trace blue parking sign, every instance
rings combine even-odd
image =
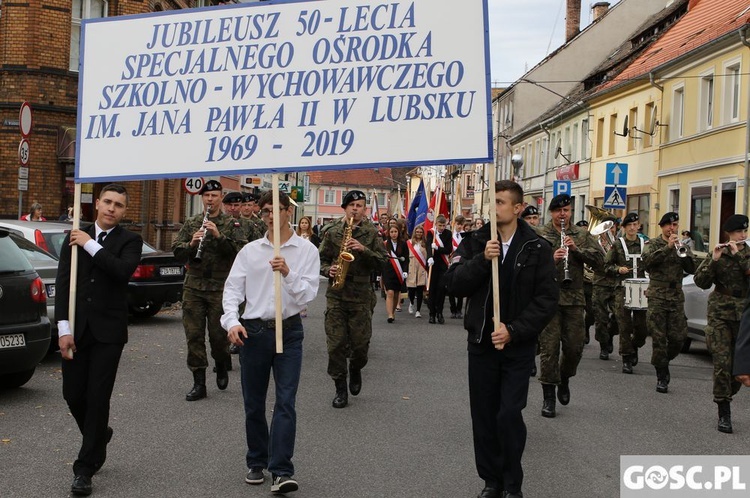
[[[562,194],[566,194],[570,195],[571,191],[571,181],[561,181],[557,180],[553,182],[553,197]]]

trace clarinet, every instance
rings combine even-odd
[[[565,288],[569,287],[572,283],[572,279],[569,272],[569,251],[565,244],[565,230],[564,228],[566,221],[563,217],[561,224],[561,247],[566,249],[564,260],[564,274],[561,286]]]
[[[203,234],[200,239],[196,254],[193,259],[198,262],[201,262],[204,242],[206,237],[207,231],[204,225],[208,222],[209,209],[207,208],[205,212],[204,218],[201,224],[203,230]]]

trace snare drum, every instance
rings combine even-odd
[[[646,310],[648,307],[646,292],[649,283],[649,279],[642,278],[625,279],[623,283],[625,291],[624,306],[626,309],[637,310]]]

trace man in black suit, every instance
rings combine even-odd
[[[438,215],[435,219],[435,225],[434,230],[430,230],[426,237],[427,263],[432,267],[429,275],[428,288],[429,292],[428,305],[430,314],[428,322],[432,324],[437,323],[441,324],[445,322],[443,315],[444,304],[446,292],[442,282],[442,278],[448,268],[449,263],[448,259],[453,250],[452,242],[453,238],[452,231],[446,228],[447,220],[443,215]]]
[[[111,184],[103,188],[96,202],[97,217],[96,222],[84,230],[73,230],[66,238],[61,252],[56,285],[55,315],[58,319],[59,345],[62,354],[63,394],[83,436],[82,445],[73,466],[74,476],[71,492],[76,495],[89,495],[92,491],[91,478],[103,465],[106,458],[106,447],[114,432],[108,425],[111,396],[121,354],[127,339],[127,318],[128,312],[126,294],[129,279],[139,263],[142,250],[142,236],[123,229],[119,224],[127,210],[128,196],[124,186]],[[71,249],[73,245],[79,246],[77,252],[78,270],[76,282],[77,291],[75,309],[74,330],[71,330],[69,317]]]

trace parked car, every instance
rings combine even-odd
[[[47,352],[50,341],[50,322],[47,316],[46,301],[46,293],[43,282],[27,258],[11,239],[8,231],[0,228],[0,388],[15,388],[23,385],[32,377],[37,365]]]
[[[683,278],[683,290],[685,298],[684,305],[685,314],[687,318],[688,336],[683,345],[682,352],[688,352],[694,339],[705,343],[705,335],[704,331],[707,324],[707,303],[708,297],[713,289],[713,284],[710,289],[705,290],[696,286],[694,282],[693,275],[688,275]]]
[[[47,296],[47,315],[51,323],[52,331],[52,342],[56,342],[56,334],[57,326],[54,318],[55,298],[55,282],[57,274],[58,264],[58,259],[51,254],[31,242],[16,234],[11,233],[10,238],[22,252],[32,265],[43,282]]]
[[[158,250],[144,242],[141,261],[131,278],[128,288],[128,303],[131,314],[136,317],[143,318],[153,316],[166,304],[170,304],[181,300],[184,275],[184,266],[174,258],[173,253]],[[0,228],[5,228],[44,249],[58,259],[65,237],[71,228],[71,223],[63,222],[31,222],[16,220],[0,220]]]

